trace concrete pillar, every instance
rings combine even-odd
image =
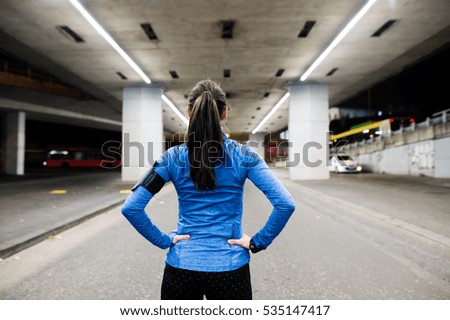
[[[289,150],[289,167],[290,179],[295,180],[306,180],[329,179],[329,171],[327,167],[328,147],[327,134],[329,126],[328,111],[329,107],[328,94],[328,87],[326,84],[306,83],[294,83],[289,86],[290,97],[288,130],[289,128],[289,141],[291,144]]]
[[[24,175],[25,151],[25,136],[26,116],[25,112],[7,112],[4,117],[3,128],[2,153],[5,174]]]
[[[261,157],[263,159],[265,159],[265,150],[264,145],[265,137],[265,133],[259,132],[258,132],[254,134],[249,134],[249,136],[248,145],[254,149]]]
[[[123,88],[122,134],[122,181],[137,181],[160,156],[164,150],[162,103],[163,88],[158,85],[146,85],[148,86],[129,87]]]

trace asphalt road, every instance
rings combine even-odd
[[[254,299],[450,299],[450,247],[423,234],[411,230],[388,219],[360,210],[344,196],[345,188],[339,191],[340,195],[339,202],[317,182],[313,185],[283,180],[295,199],[297,208],[286,229],[267,250],[252,256],[251,266]],[[120,214],[120,208],[115,208],[59,235],[36,245],[0,262],[0,299],[158,299],[164,264],[165,252],[151,245],[138,235]],[[172,185],[166,185],[147,207],[147,211],[155,223],[168,233],[176,225],[177,197]],[[244,201],[244,231],[251,235],[263,225],[272,207],[261,192],[248,181]],[[356,176],[334,177],[329,181],[336,186],[351,185]],[[367,197],[366,201],[361,200],[366,208],[377,209],[373,204],[383,199]],[[382,190],[378,181],[360,178],[361,186],[368,183]],[[445,219],[447,211],[432,212],[441,219]],[[391,206],[397,211],[406,204],[393,202]],[[422,192],[422,201],[427,201],[427,195],[433,194]],[[445,235],[436,230],[429,230],[434,234],[439,234],[445,239]],[[428,230],[427,225],[421,224],[419,230]],[[278,170],[279,176],[286,176],[286,171]],[[450,227],[447,223],[443,228],[447,232]],[[425,186],[429,190],[434,190],[435,186]],[[406,213],[401,219],[408,221]],[[379,210],[384,216],[390,213]]]
[[[22,177],[18,177],[0,180],[0,251],[4,250],[45,233],[50,230],[59,227],[114,204],[118,203],[127,196],[119,193],[121,190],[129,188],[131,184],[120,182],[120,171],[114,170],[77,170],[67,172],[55,171]],[[52,193],[56,190],[56,194]]]

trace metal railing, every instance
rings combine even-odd
[[[432,114],[431,121],[435,124],[441,123],[445,123],[450,120],[450,109],[448,109]]]
[[[419,129],[426,128],[436,125],[445,123],[450,122],[450,108],[433,114],[431,117],[427,117],[425,121],[418,123],[413,122],[406,127],[401,127],[395,131],[391,131],[391,135],[382,135],[372,138],[360,141],[357,141],[346,145],[341,149],[349,150],[372,143],[376,141],[380,141],[384,139],[390,138],[391,136],[400,135],[407,132],[413,132]]]

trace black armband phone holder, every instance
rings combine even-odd
[[[145,188],[153,195],[157,193],[161,190],[165,183],[164,179],[156,172],[155,172],[153,168],[157,165],[157,162],[155,162],[154,166],[141,178],[131,190],[133,191],[139,187],[139,186],[143,186]]]

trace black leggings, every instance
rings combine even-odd
[[[252,294],[251,281],[249,263],[236,270],[221,272],[204,272],[194,271],[176,268],[166,264],[161,289],[161,300],[202,300],[204,296],[207,300],[252,300]]]

